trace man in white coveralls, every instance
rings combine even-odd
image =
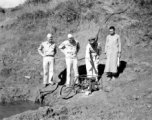
[[[120,37],[119,35],[115,33],[115,27],[113,26],[112,25],[109,29],[110,34],[107,36],[106,41],[105,47],[105,51],[107,58],[105,67],[105,71],[103,72],[107,73],[108,77],[109,76],[108,80],[111,80],[111,77],[114,81],[115,80],[115,76],[117,72],[117,68],[118,66],[119,60],[121,53],[121,42]],[[110,73],[110,77],[109,75]]]
[[[38,49],[39,54],[43,57],[43,81],[44,87],[45,87],[50,84],[51,85],[55,84],[54,83],[53,80],[54,68],[54,64],[55,60],[54,58],[56,54],[56,46],[54,42],[53,43],[53,38],[52,34],[48,33],[47,36],[46,41],[42,42]]]
[[[90,77],[96,77],[96,81],[98,81],[98,71],[99,59],[101,52],[101,47],[100,43],[98,43],[95,37],[93,38],[91,38],[88,40],[89,42],[86,47],[86,51],[85,60],[86,64],[87,76]]]
[[[66,65],[67,69],[66,82],[66,86],[70,86],[71,80],[71,67],[73,66],[75,78],[79,75],[78,70],[78,64],[77,55],[79,51],[80,47],[79,42],[76,40],[74,38],[72,34],[68,34],[68,40],[65,40],[59,47],[59,48],[61,51],[62,52],[65,54]],[[76,82],[78,82],[77,80]]]

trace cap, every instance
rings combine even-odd
[[[95,40],[95,37],[92,37],[87,40],[89,41]]]
[[[52,36],[52,34],[48,33],[47,36],[47,38],[51,38]]]
[[[74,37],[73,36],[72,34],[68,34],[67,36],[69,39]]]

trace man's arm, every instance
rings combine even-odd
[[[119,46],[118,50],[120,51],[117,52],[121,53],[121,44],[120,35],[118,38],[118,48]]]
[[[89,45],[87,45],[86,48],[86,59],[88,59],[90,61],[91,60],[90,53]]]
[[[38,49],[38,53],[43,57],[44,56],[43,49],[44,48],[42,44],[41,44]]]
[[[80,45],[78,41],[77,46],[77,53],[78,53],[80,49]]]
[[[65,42],[64,42],[60,44],[59,47],[59,49],[62,50],[60,51],[64,53],[65,46]]]
[[[56,44],[54,50],[54,55],[56,55],[57,51]]]
[[[97,42],[99,38],[99,34],[101,29],[99,28],[98,32],[95,37],[95,38]]]
[[[99,42],[98,51],[98,55],[100,56],[102,51],[101,44]]]
[[[122,56],[121,55],[121,43],[120,36],[118,36],[118,57]]]

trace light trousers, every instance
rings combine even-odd
[[[86,64],[86,69],[88,78],[89,77],[95,77],[95,75],[97,79],[98,73],[98,68],[99,62],[99,58],[94,57],[96,56],[91,57],[94,58],[92,60],[88,59],[85,60]]]
[[[108,72],[117,73],[118,59],[118,54],[117,50],[116,50],[111,49],[107,50],[107,55],[106,53],[107,57],[105,68],[105,71],[103,72]]]
[[[74,74],[75,78],[79,75],[78,70],[78,62],[77,58],[66,58],[66,65],[67,69],[66,73],[67,71],[66,80],[66,85],[70,85],[71,81],[71,69],[73,65]]]
[[[53,81],[54,67],[54,61],[55,63],[54,57],[51,57],[47,56],[49,57],[44,57],[43,60],[43,73],[44,71],[43,78],[43,84],[46,84],[54,82]]]

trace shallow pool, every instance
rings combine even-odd
[[[41,106],[38,104],[36,104],[30,101],[18,101],[20,102],[15,102],[3,105],[0,104],[0,120],[2,120],[4,118],[9,117],[13,115],[21,113],[28,110],[35,110],[39,108]]]

